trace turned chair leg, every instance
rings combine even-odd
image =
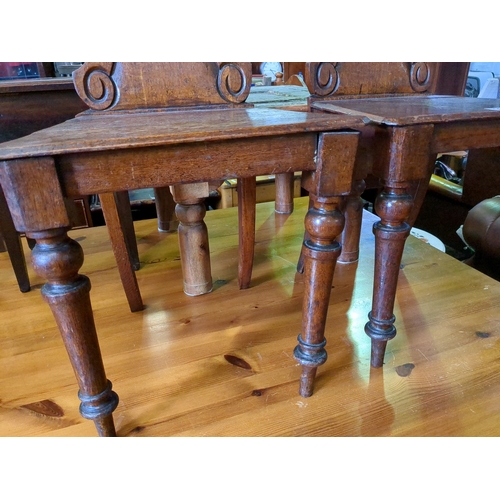
[[[327,360],[327,354],[325,348],[326,341],[324,334],[331,289],[336,262],[341,252],[341,245],[336,239],[343,229],[344,223],[344,218],[339,208],[341,199],[337,198],[328,200],[316,198],[313,205],[306,214],[305,225],[308,237],[303,244],[304,281],[305,285],[302,321],[302,332],[298,339],[298,344],[294,351],[294,356],[302,366],[302,371],[299,390],[300,396],[307,397],[312,395],[317,368]]]
[[[312,396],[317,368],[327,360],[325,328],[334,272],[337,260],[341,252],[341,245],[338,240],[344,227],[345,219],[341,209],[347,196],[352,190],[353,169],[358,145],[359,134],[352,132],[345,133],[325,133],[320,135],[318,143],[318,153],[316,171],[312,174],[303,175],[302,183],[310,195],[310,207],[305,218],[305,237],[302,249],[302,258],[304,281],[304,296],[302,310],[302,328],[294,354],[302,367],[299,392],[302,397]],[[341,150],[343,155],[332,155],[327,153],[333,150]]]
[[[48,282],[42,287],[43,298],[49,305],[55,318],[79,384],[80,412],[83,417],[93,420],[100,436],[116,436],[112,413],[118,405],[118,397],[106,377],[97,337],[89,295],[90,287],[90,279],[77,273],[83,263],[83,252],[79,244],[67,236],[66,228],[49,230],[38,233],[30,233],[30,237],[35,238],[37,243],[32,253],[34,271]]]
[[[410,226],[406,221],[410,215],[413,203],[412,196],[407,193],[407,182],[394,186],[387,185],[378,196],[375,203],[375,210],[381,220],[374,224],[375,244],[375,262],[372,309],[369,315],[369,320],[365,326],[365,331],[372,341],[371,358],[371,366],[376,367],[381,367],[383,363],[387,342],[396,336],[395,317],[393,313],[399,272],[405,241],[410,232]]]
[[[211,273],[210,255],[208,233],[207,227],[204,221],[206,210],[204,202],[209,193],[209,188],[207,183],[189,184],[172,186],[171,191],[174,199],[177,204],[175,212],[179,221],[178,232],[178,237],[184,285],[184,294],[192,296],[202,295],[211,292],[213,287]]]

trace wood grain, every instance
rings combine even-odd
[[[129,112],[84,113],[59,125],[35,132],[27,138],[20,138],[0,147],[0,157],[4,160],[15,158],[112,150],[207,141],[219,141],[230,139],[260,137],[339,129],[362,126],[363,120],[357,117],[324,115],[275,109],[257,108],[243,109],[224,109],[188,111],[156,110]]]
[[[156,220],[135,222],[142,268],[137,274],[146,309],[133,314],[128,310],[105,227],[71,231],[87,255],[81,271],[94,283],[91,296],[106,371],[121,399],[114,414],[118,436],[500,436],[500,326],[498,314],[500,284],[410,236],[403,256],[395,308],[399,335],[389,343],[383,369],[370,369],[370,340],[362,330],[371,304],[374,238],[366,212],[363,223],[359,261],[355,264],[337,265],[326,328],[328,359],[318,370],[314,396],[304,399],[296,393],[301,370],[292,355],[300,325],[303,278],[294,272],[302,241],[307,199],[297,199],[294,214],[275,215],[273,202],[257,205],[256,246],[252,286],[240,291],[237,284],[238,250],[237,212],[234,208],[207,212],[206,221],[209,230],[214,291],[205,296],[189,297],[182,292],[182,275],[176,234],[157,232]],[[1,253],[0,328],[0,436],[95,436],[94,424],[78,415],[77,384],[52,316],[37,290],[43,281],[28,268],[34,291],[21,295],[6,255]]]

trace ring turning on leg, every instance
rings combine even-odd
[[[344,216],[338,209],[340,198],[326,199],[317,198],[313,207],[309,209],[305,222],[306,233],[310,238],[303,242],[302,253],[304,261],[304,275],[305,283],[302,320],[302,333],[298,339],[298,344],[294,351],[294,356],[302,366],[302,371],[299,392],[301,396],[306,397],[312,396],[317,367],[326,362],[327,354],[324,348],[326,341],[324,337],[325,326],[335,265],[341,250],[341,245],[334,240],[341,233],[344,223]]]
[[[375,235],[375,265],[372,309],[369,315],[369,320],[365,327],[365,331],[372,340],[371,363],[372,367],[381,367],[383,363],[387,342],[396,336],[395,319],[393,312],[399,272],[405,241],[410,232],[410,227],[406,222],[412,207],[412,198],[406,191],[406,186],[388,187],[377,198],[375,208],[382,220],[374,224],[373,231]]]

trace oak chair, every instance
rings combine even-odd
[[[210,284],[210,259],[203,203],[210,183],[232,178],[250,179],[256,176],[298,170],[307,173],[307,186],[315,201],[305,217],[305,226],[310,237],[304,242],[304,280],[303,321],[294,354],[301,365],[299,393],[306,397],[312,394],[316,370],[326,359],[324,331],[333,275],[340,247],[336,240],[343,227],[342,200],[350,192],[359,133],[353,130],[362,127],[363,118],[254,108],[244,103],[250,89],[251,63],[87,63],[72,74],[76,90],[91,109],[64,123],[0,145],[0,179],[16,228],[36,240],[33,256],[34,271],[47,280],[41,292],[54,314],[79,384],[82,416],[93,420],[100,435],[116,435],[112,414],[118,403],[118,397],[106,377],[89,297],[90,281],[78,272],[84,260],[80,244],[68,237],[69,221],[63,197],[98,193],[107,201],[116,193],[133,189],[171,187],[179,221],[179,241],[185,286],[196,291]],[[255,227],[246,230],[253,236]]]
[[[437,95],[437,91],[446,86],[441,81],[445,63],[307,63],[305,77],[311,92],[310,107],[312,111],[350,116],[363,116],[370,122],[361,130],[360,151],[355,169],[355,188],[345,208],[346,221],[345,238],[355,235],[360,222],[358,213],[361,208],[359,196],[363,190],[363,180],[370,172],[380,179],[383,187],[375,203],[375,210],[382,220],[374,225],[376,245],[372,309],[365,330],[372,340],[371,364],[375,367],[382,366],[387,342],[396,335],[394,306],[399,270],[405,241],[421,205],[438,154],[453,151],[495,147],[500,144],[500,100]],[[357,258],[357,239],[343,243],[350,260]],[[467,71],[462,71],[458,90],[465,81]],[[467,64],[463,63],[462,68],[466,70]]]

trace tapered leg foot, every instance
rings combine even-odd
[[[110,415],[94,420],[95,425],[99,436],[102,437],[116,437],[116,432],[112,415]]]
[[[371,366],[376,368],[383,367],[385,353],[388,341],[395,337],[397,332],[394,325],[395,319],[394,315],[388,320],[378,320],[373,317],[372,313],[369,313],[369,321],[365,326],[365,332],[369,335],[372,340],[371,347]]]
[[[299,391],[300,396],[306,398],[312,396],[314,389],[314,385],[317,369],[316,367],[306,367],[304,366],[301,373]]]
[[[78,396],[81,401],[80,408],[81,415],[85,418],[93,420],[99,436],[106,437],[111,437],[116,436],[116,432],[112,416],[112,413],[116,408],[119,402],[117,394],[113,391],[111,382],[108,380],[104,391],[96,395],[83,394],[80,390]]]

